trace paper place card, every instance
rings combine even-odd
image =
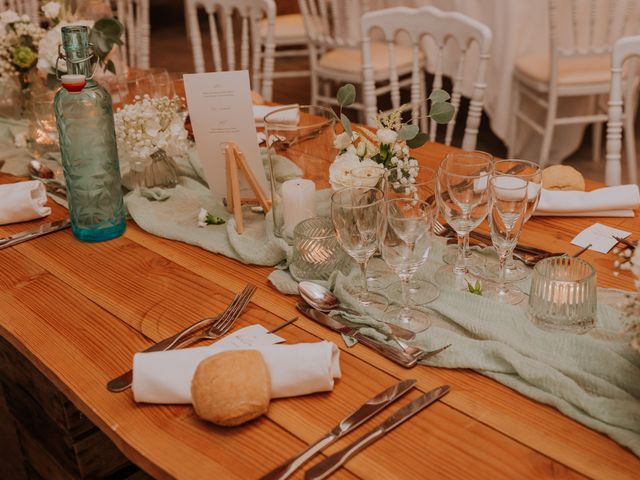
[[[218,198],[226,197],[227,182],[225,155],[226,143],[233,142],[244,155],[249,166],[263,191],[270,191],[256,139],[256,129],[254,121],[248,71],[231,71],[199,74],[184,74],[184,80],[186,97],[197,150],[211,192]],[[240,196],[255,197],[254,193],[241,174],[240,179]]]
[[[571,242],[573,244],[581,247],[585,247],[590,244],[593,245],[588,249],[603,253],[607,253],[618,243],[614,236],[621,238],[627,238],[631,233],[629,232],[613,228],[599,223],[595,223],[578,234]]]
[[[226,348],[245,348],[262,346],[275,344],[284,342],[286,340],[274,334],[270,334],[266,328],[261,325],[255,324],[241,329],[223,338],[211,345],[217,348],[223,347]]]

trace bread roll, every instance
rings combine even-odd
[[[563,165],[554,165],[544,169],[542,173],[542,187],[551,190],[572,190],[585,191],[585,180],[581,173],[571,166]]]
[[[192,381],[191,390],[193,405],[198,416],[215,424],[225,426],[236,426],[253,419],[267,412],[269,406],[271,383],[268,369],[260,352],[253,350],[233,350],[223,352],[207,358],[198,365]]]

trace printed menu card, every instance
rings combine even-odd
[[[270,191],[256,139],[256,131],[252,107],[249,75],[247,71],[231,71],[184,75],[185,92],[198,155],[211,191],[217,198],[226,197],[226,174],[225,147],[228,142],[233,142],[244,155],[258,182],[264,191]],[[245,180],[240,176],[241,196],[255,197]]]

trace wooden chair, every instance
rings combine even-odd
[[[623,65],[628,58],[635,56],[640,56],[640,35],[620,38],[613,46],[611,76],[611,86],[608,107],[608,116],[606,142],[605,184],[610,185],[619,185],[622,180],[621,152],[622,146],[623,116],[625,121],[624,128],[625,145],[628,173],[627,183],[637,183],[637,171],[634,128],[633,121],[637,101],[638,73],[637,66],[626,70],[627,74],[624,91],[624,116],[623,112]]]
[[[604,0],[549,0],[550,50],[548,54],[526,56],[517,60],[514,75],[513,117],[509,139],[509,156],[513,157],[518,152],[513,152],[517,133],[517,122],[522,122],[542,136],[542,144],[538,163],[544,166],[548,163],[555,126],[594,123],[593,148],[593,159],[598,161],[601,147],[601,126],[607,119],[607,113],[598,105],[598,97],[609,92],[610,76],[611,49],[616,39],[637,30],[637,0],[608,1]],[[573,97],[586,96],[591,108],[588,114],[569,117],[557,117],[558,101],[561,97]],[[521,98],[524,96],[546,112],[545,121],[541,124],[521,109]]]
[[[116,15],[125,28],[124,43],[121,48],[122,55],[129,66],[147,70],[150,66],[150,29],[149,0],[117,0],[115,7]]]
[[[368,0],[299,0],[300,10],[304,18],[309,43],[311,78],[311,104],[337,105],[334,95],[337,86],[347,83],[363,85],[363,65],[359,24],[360,14],[368,9]],[[375,75],[388,78],[388,50],[384,42],[372,42]],[[412,65],[412,52],[410,47],[399,46],[395,52],[395,66],[400,76],[405,76],[411,73]],[[364,102],[357,102],[350,106],[364,114]]]
[[[462,85],[467,61],[474,61],[468,57],[472,43],[477,43],[477,66],[462,145],[465,150],[475,150],[484,101],[486,70],[491,51],[492,33],[486,25],[457,12],[444,12],[434,7],[427,6],[419,9],[400,7],[364,13],[361,19],[365,109],[367,122],[374,126],[377,109],[376,97],[383,91],[375,84],[383,80],[390,86],[392,109],[410,110],[413,124],[420,123],[423,131],[427,131],[425,74],[424,67],[427,56],[432,50],[426,48],[426,39],[430,38],[435,45],[433,68],[434,76],[433,89],[442,88],[443,80],[443,63],[445,48],[450,41],[457,43],[460,54],[452,81],[451,103],[456,108],[456,114],[451,122],[445,127],[444,143],[451,144],[462,93]],[[399,72],[394,61],[399,44],[397,40],[400,31],[408,35],[412,53],[411,76],[411,102],[401,106]],[[376,31],[381,31],[388,50],[386,71],[374,65],[375,59],[370,34]],[[431,138],[436,139],[437,125],[434,120],[428,125]]]
[[[202,41],[198,19],[198,8],[202,7],[207,14],[210,33],[214,71],[220,71],[241,69],[251,71],[252,89],[260,93],[267,100],[272,100],[274,61],[274,37],[276,6],[274,0],[186,0],[187,26],[190,38],[196,72],[205,72],[205,65]],[[260,34],[260,20],[266,17],[268,25],[264,41]],[[240,17],[240,35],[236,37],[234,33],[234,13]],[[240,62],[235,61],[237,53],[235,38],[241,38],[239,48]]]
[[[39,0],[0,0],[0,11],[11,10],[22,15],[26,14],[33,20],[31,21],[38,23],[40,16],[40,4]]]

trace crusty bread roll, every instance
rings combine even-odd
[[[226,426],[236,426],[253,419],[267,412],[269,406],[271,383],[268,369],[260,352],[253,350],[233,350],[223,352],[207,358],[198,365],[192,381],[191,390],[193,405],[198,416],[219,425]]]
[[[583,176],[579,171],[572,167],[567,165],[554,165],[544,169],[542,173],[542,187],[551,190],[572,190],[585,191],[585,181]]]

